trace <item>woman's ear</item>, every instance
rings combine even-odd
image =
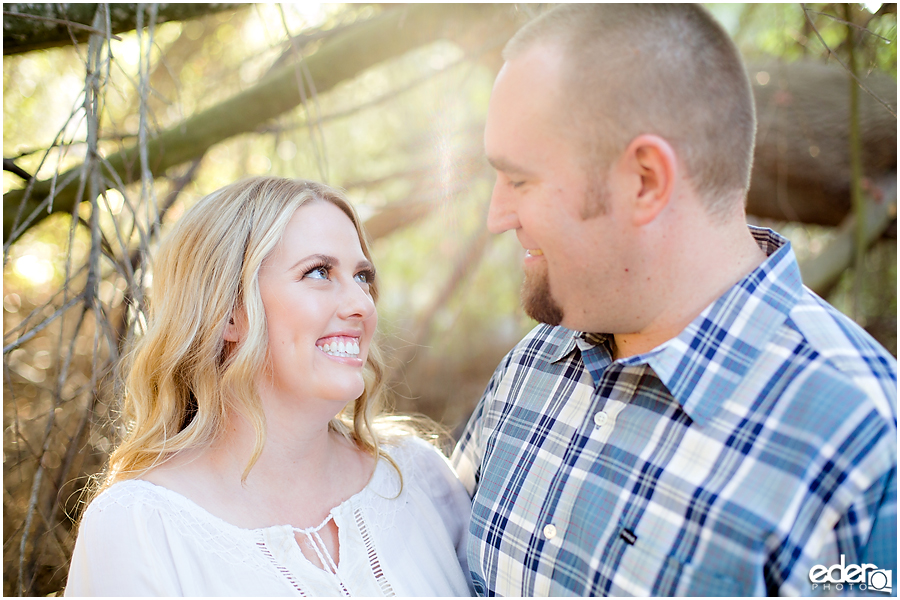
[[[632,140],[625,152],[626,163],[631,171],[640,180],[635,193],[632,217],[634,224],[639,226],[651,223],[669,202],[673,193],[678,172],[678,161],[674,150],[666,139],[650,134],[643,134]]]
[[[242,338],[247,328],[246,316],[243,308],[236,308],[233,311],[225,328],[224,335],[224,340],[230,342],[239,342]]]

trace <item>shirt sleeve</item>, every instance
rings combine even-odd
[[[889,481],[876,514],[871,534],[868,539],[863,555],[864,562],[875,564],[882,569],[893,569],[897,564],[897,498],[896,465],[889,476]]]
[[[806,548],[796,548],[796,554],[807,554],[808,558],[792,566],[785,563],[768,565],[769,572],[775,574],[781,571],[787,574],[786,580],[780,583],[780,587],[768,591],[782,595],[808,595],[817,593],[811,585],[810,569],[814,564],[828,567],[842,563],[848,565],[875,565],[876,570],[894,571],[897,564],[897,522],[896,463],[891,468],[835,515],[836,523],[819,536],[813,535]],[[851,595],[866,594],[848,586],[845,592]]]
[[[429,492],[449,534],[464,571],[467,572],[465,559],[466,539],[471,509],[471,502],[469,496],[446,457],[435,447],[416,437],[414,443],[423,447],[421,471],[425,479],[425,487]]]
[[[471,578],[467,565],[467,540],[471,509],[471,502],[469,496],[446,457],[438,448],[418,437],[410,436],[404,444],[404,453],[415,462],[415,480],[406,481],[403,485],[413,485],[424,493],[431,508],[422,514],[433,515],[428,518],[432,527],[439,527],[445,531],[452,546],[451,550],[456,556],[469,593],[473,592]]]
[[[101,495],[88,508],[81,522],[71,561],[65,592],[65,596],[176,596],[184,594],[177,581],[175,567],[160,514],[157,510],[140,504],[127,506],[107,501]]]

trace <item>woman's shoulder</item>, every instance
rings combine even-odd
[[[256,565],[263,573],[267,563],[262,555],[255,551],[253,532],[240,530],[217,519],[178,493],[144,480],[134,479],[115,483],[96,496],[86,509],[80,523],[73,553],[67,590],[68,595],[121,595],[122,589],[139,596],[182,595],[178,573],[200,569],[220,570],[217,565],[225,565],[229,569],[243,565]]]
[[[86,509],[81,524],[80,530],[87,528],[103,528],[139,529],[149,532],[160,530],[174,531],[188,537],[206,537],[213,533],[218,537],[224,535],[232,537],[243,531],[210,514],[191,500],[177,492],[152,482],[141,479],[131,479],[114,483],[96,496]]]
[[[117,482],[100,492],[87,506],[80,520],[79,527],[79,536],[97,537],[103,539],[112,537],[153,535],[166,529],[171,525],[185,521],[184,512],[175,505],[165,489],[143,480],[134,479]]]
[[[410,434],[394,436],[383,441],[381,445],[381,451],[389,456],[394,461],[402,477],[403,487],[434,497],[458,494],[463,487],[448,459],[440,449],[430,442],[416,435]]]
[[[402,469],[401,462],[409,468],[425,465],[433,467],[450,469],[449,462],[440,449],[430,442],[412,433],[401,433],[392,435],[383,439],[380,447],[381,451],[391,457]]]
[[[102,491],[90,502],[85,511],[85,518],[105,513],[116,512],[129,512],[133,509],[140,507],[148,507],[159,508],[166,505],[166,499],[163,493],[163,488],[145,481],[137,479],[131,479],[114,483]]]

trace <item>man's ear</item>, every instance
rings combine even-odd
[[[678,172],[678,163],[674,148],[663,138],[650,134],[643,134],[633,139],[623,154],[626,170],[637,179],[638,185],[631,189],[636,189],[632,215],[633,223],[637,226],[645,225],[653,221],[656,217],[668,204],[673,193]]]
[[[243,308],[236,308],[233,311],[228,323],[226,325],[224,333],[224,340],[230,342],[239,342],[242,338],[246,330],[246,316]]]

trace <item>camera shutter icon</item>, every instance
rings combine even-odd
[[[881,569],[879,570],[874,570],[867,573],[867,588],[870,590],[884,592],[889,594],[892,593],[892,571]]]

